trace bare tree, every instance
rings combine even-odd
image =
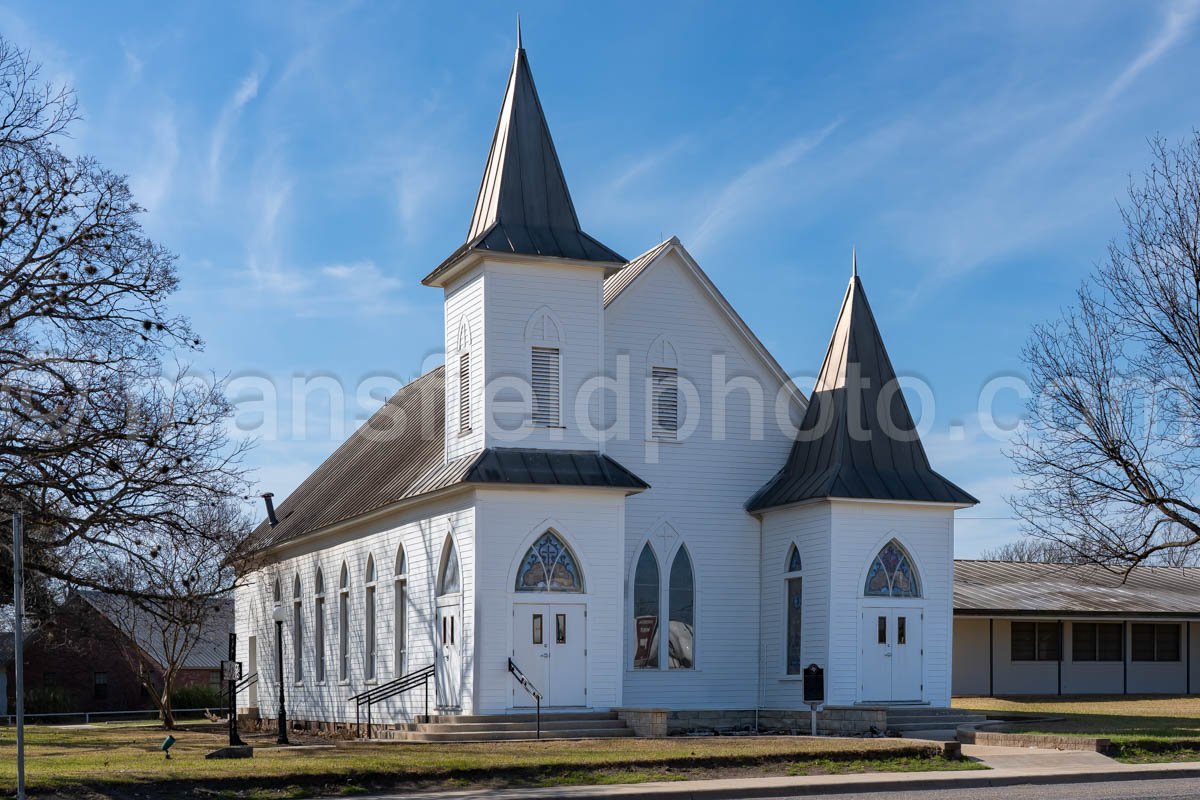
[[[100,601],[110,604],[108,617],[123,635],[125,659],[138,675],[167,729],[176,725],[172,699],[181,673],[198,647],[223,653],[233,621],[232,600],[225,593],[231,582],[231,566],[223,555],[237,549],[250,525],[240,507],[230,502],[209,508],[202,508],[189,517],[189,523],[206,536],[180,536],[171,527],[145,533],[155,554],[148,565],[134,562],[122,578],[112,582],[118,594],[103,595]],[[226,540],[226,548],[211,547],[208,542]]]
[[[1173,147],[1160,138],[1152,142],[1153,161],[1142,181],[1131,183],[1122,211],[1124,234],[1110,244],[1106,258],[1078,292],[1076,305],[1053,322],[1036,326],[1023,354],[1034,384],[1027,427],[1011,453],[1024,480],[1013,504],[1029,533],[1090,562],[1126,571],[1141,563],[1187,563],[1200,545],[1200,500],[1194,494],[1200,481],[1200,132],[1194,132],[1185,142]]]
[[[1087,560],[1057,542],[1031,537],[1025,537],[983,551],[980,557],[986,560],[1022,563],[1071,564],[1087,563]]]
[[[28,567],[46,578],[93,589],[136,591],[121,577],[138,566],[153,573],[156,543],[145,531],[170,531],[211,547],[229,545],[188,521],[200,510],[245,493],[240,460],[246,443],[229,441],[224,423],[231,410],[216,379],[177,380],[188,371],[174,356],[202,346],[186,320],[171,313],[165,303],[178,284],[173,254],[143,234],[138,207],[125,180],[86,156],[68,157],[57,146],[78,116],[72,91],[43,82],[27,54],[0,38],[0,510],[20,509],[26,517]],[[160,596],[155,584],[139,584],[136,590],[147,597]],[[7,540],[0,536],[0,558],[7,558]]]

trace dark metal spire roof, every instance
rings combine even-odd
[[[975,504],[975,498],[932,470],[889,359],[858,275],[855,265],[826,356],[797,437],[784,468],[749,500],[746,508],[752,512],[817,498],[844,498]]]
[[[423,281],[428,284],[466,253],[473,249],[623,264],[625,259],[582,231],[538,96],[525,52],[520,42],[518,26],[518,45],[477,199],[466,242]]]

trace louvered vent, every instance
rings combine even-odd
[[[470,352],[465,352],[460,355],[459,362],[459,427],[460,433],[470,432],[471,428],[470,363]]]
[[[560,352],[558,348],[550,347],[532,347],[532,423],[538,426],[560,426]]]
[[[652,402],[651,412],[652,418],[652,438],[675,439],[678,431],[678,376],[676,367],[653,367],[651,384]]]

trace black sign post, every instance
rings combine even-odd
[[[803,694],[804,702],[810,707],[811,735],[817,735],[817,710],[824,700],[824,670],[815,663],[811,663],[803,672]]]
[[[244,746],[244,742],[240,738],[237,728],[237,715],[236,711],[237,689],[240,676],[240,665],[236,660],[236,651],[237,637],[236,633],[229,633],[228,660],[222,664],[223,678],[227,682],[228,692],[228,734],[230,747]]]

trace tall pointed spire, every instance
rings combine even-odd
[[[429,283],[465,254],[474,249],[622,264],[626,260],[587,234],[581,229],[534,83],[521,37],[520,22],[518,17],[517,47],[466,241],[456,252],[423,281]]]
[[[828,350],[789,458],[783,469],[746,503],[750,512],[818,498],[846,498],[911,501],[973,505],[977,500],[931,468],[888,356],[856,268],[856,251],[851,251],[854,274],[846,292]]]
[[[856,245],[852,245],[852,278],[858,278],[857,266],[856,249]]]

